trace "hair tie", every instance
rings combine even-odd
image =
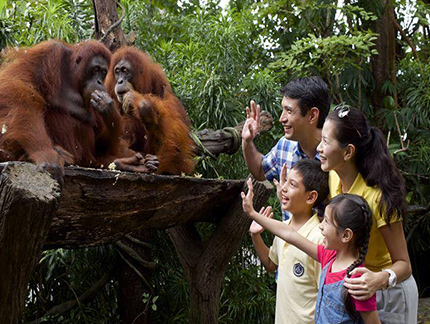
[[[361,205],[359,205],[363,213],[363,214],[367,216],[368,213],[366,208],[365,205],[359,204]]]

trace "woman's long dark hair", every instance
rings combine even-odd
[[[368,246],[370,237],[370,233],[372,225],[372,212],[366,200],[360,196],[353,194],[342,194],[335,197],[328,203],[327,208],[330,208],[332,213],[334,222],[338,230],[342,230],[349,228],[353,233],[353,242],[359,255],[358,259],[351,264],[347,269],[347,276],[350,277],[353,270],[361,264],[363,263],[368,250]],[[352,319],[356,320],[359,316],[352,302],[351,297],[346,288],[343,288],[343,297],[346,310]]]
[[[378,129],[370,126],[364,114],[356,108],[343,106],[335,108],[333,112],[328,115],[327,119],[333,122],[335,126],[335,134],[336,138],[342,147],[352,144],[356,147],[355,159],[355,163],[359,172],[369,187],[380,187],[382,194],[379,203],[379,211],[385,222],[389,225],[392,218],[405,219],[406,215],[406,200],[405,202],[406,191],[404,181],[392,157],[391,157],[382,132]]]

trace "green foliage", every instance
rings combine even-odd
[[[427,85],[430,80],[430,64],[425,64],[419,65],[418,61],[412,61],[410,57],[408,57],[399,62],[399,68],[402,72],[399,78],[399,91],[404,95],[402,104],[403,108],[400,113],[407,119],[407,123],[411,123],[411,127],[430,129],[430,91]],[[421,65],[422,71],[420,68]]]
[[[430,78],[430,63],[420,64],[408,56],[398,63],[399,74],[397,88],[390,82],[386,83],[386,93],[393,93],[396,89],[400,94],[398,109],[393,109],[392,104],[386,105],[387,109],[379,111],[380,119],[384,121],[384,126],[392,133],[390,142],[394,152],[401,149],[401,140],[398,135],[398,126],[404,141],[404,146],[408,145],[408,149],[395,155],[397,163],[405,178],[409,192],[408,201],[409,205],[427,206],[429,202],[430,188],[429,183],[430,173],[430,92],[428,85]],[[409,247],[415,251],[426,251],[430,246],[428,240],[424,239],[430,229],[430,224],[428,217],[424,217],[411,215],[406,233],[418,223],[419,225],[409,243]]]
[[[268,94],[271,85],[275,83],[269,71],[259,77],[255,68],[253,48],[249,41],[252,35],[252,22],[251,17],[233,12],[224,16],[220,13],[215,15],[211,15],[199,10],[196,15],[185,16],[182,22],[190,38],[184,37],[186,41],[168,45],[163,43],[157,50],[161,58],[169,56],[169,60],[163,63],[167,71],[177,94],[181,98],[188,110],[191,119],[196,129],[209,128],[216,129],[234,125],[243,119],[243,112],[250,98],[243,85],[244,81],[248,83],[253,79],[264,79],[266,96],[272,98],[268,103],[273,106],[273,90]]]
[[[233,258],[232,262],[237,264],[230,264],[230,268],[224,279],[223,288],[221,296],[220,314],[219,323],[245,323],[249,322],[258,323],[274,323],[274,312],[276,299],[275,294],[274,275],[270,275],[263,271],[260,265],[256,264],[257,260],[252,250],[248,250],[244,248]],[[250,242],[244,242],[244,246],[249,246]]]
[[[185,2],[169,0],[135,1],[121,0],[125,15],[122,27],[126,33],[135,32],[136,46],[146,51],[163,66],[175,92],[187,108],[195,130],[233,126],[244,119],[244,110],[252,98],[277,119],[280,112],[280,87],[295,76],[320,75],[328,82],[334,104],[343,101],[361,108],[374,124],[378,122],[386,134],[390,133],[390,148],[407,182],[409,204],[425,206],[429,204],[430,184],[430,67],[428,63],[429,37],[420,26],[427,26],[430,19],[430,6],[421,1],[413,5],[404,1],[392,2],[396,9],[396,17],[417,47],[420,62],[412,55],[408,44],[398,39],[397,83],[387,79],[382,87],[384,110],[374,106],[372,95],[376,87],[371,61],[377,36],[372,30],[385,11],[381,1],[366,0],[350,1],[348,5],[329,0],[258,0],[233,0],[224,11],[218,5],[218,1],[201,2],[196,0]],[[6,46],[29,46],[49,38],[60,38],[68,42],[75,42],[91,37],[93,30],[92,4],[90,0],[44,0],[22,1],[0,0],[0,49]],[[116,262],[116,253],[112,247],[69,251],[65,250],[46,250],[29,286],[25,317],[26,322],[39,317],[52,307],[80,295],[98,280]],[[239,250],[230,263],[224,280],[220,302],[220,323],[273,323],[275,304],[274,277],[263,270],[254,253],[250,239],[246,235]],[[160,266],[151,280],[156,296],[142,295],[142,302],[153,310],[154,323],[188,323],[188,285],[174,248],[165,232],[157,232],[152,239],[152,257]],[[95,299],[61,315],[45,318],[48,323],[118,323],[116,280],[110,280]],[[222,155],[215,161],[207,159],[202,161],[197,171],[207,178],[245,178],[248,173],[240,151],[232,156]],[[405,233],[415,228],[409,246],[418,252],[429,248],[430,218],[412,216]],[[277,121],[273,129],[256,140],[256,145],[261,152],[268,152],[283,132]],[[198,228],[203,238],[210,237],[214,225],[200,224]],[[267,202],[274,207],[276,217],[280,220],[280,205],[274,194]],[[409,144],[409,148],[400,152],[402,142],[399,135],[403,136],[405,146]],[[269,246],[273,237],[265,232],[264,239]],[[417,19],[408,24],[408,12]]]
[[[376,54],[376,50],[372,49],[377,35],[369,31],[355,35],[345,35],[333,36],[324,38],[320,37],[316,37],[312,34],[295,42],[291,47],[289,51],[280,54],[279,59],[272,64],[273,68],[283,71],[290,71],[295,76],[301,76],[318,74],[327,75],[337,75],[343,72],[347,68],[352,66],[360,70],[360,65],[373,54]]]
[[[92,10],[92,5],[90,0],[41,0],[25,1],[21,0],[15,1],[7,0],[3,0],[0,6],[0,37],[1,35],[0,47],[11,46],[29,46],[51,38],[61,39],[69,43],[77,42],[90,37],[91,33],[91,25],[93,21]]]
[[[156,301],[158,300],[159,296],[155,296],[151,298],[150,294],[146,293],[143,294],[142,302],[146,305],[147,305],[147,310],[149,307],[154,311],[158,310],[157,309]]]
[[[29,292],[27,297],[24,318],[26,322],[40,317],[53,307],[67,301],[74,300],[97,282],[107,272],[111,271],[115,262],[115,250],[111,247],[98,247],[73,250],[67,250],[61,249],[44,251],[37,267],[29,284]],[[117,282],[109,280],[95,298],[85,303],[80,304],[75,308],[60,315],[47,316],[42,323],[60,323],[64,324],[87,323],[113,323],[118,322],[118,315],[115,294],[116,296]]]

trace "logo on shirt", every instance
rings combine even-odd
[[[297,264],[294,264],[293,268],[293,272],[296,277],[301,277],[304,273],[304,267],[299,263],[295,263]]]

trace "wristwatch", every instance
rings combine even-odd
[[[389,274],[388,283],[387,287],[382,289],[386,289],[395,287],[397,282],[397,278],[396,274],[393,270],[389,269],[382,269],[382,271],[384,271],[388,273]]]

